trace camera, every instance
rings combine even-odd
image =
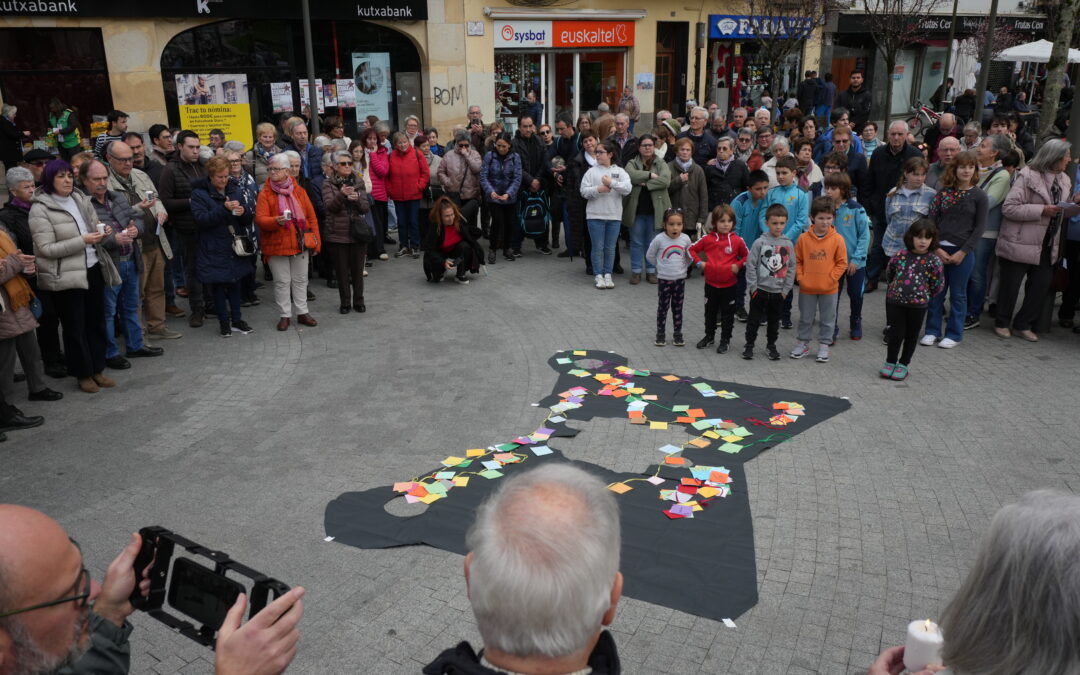
[[[133,606],[185,636],[205,646],[213,647],[227,613],[242,592],[248,594],[249,620],[270,602],[290,590],[288,585],[231,559],[227,554],[210,549],[159,526],[141,528],[142,546],[134,564],[136,584],[130,599]],[[149,595],[145,598],[140,592],[140,584],[145,577],[150,581]],[[192,620],[188,621],[166,611],[166,605]],[[174,553],[187,553],[193,557],[174,557]],[[209,565],[198,562],[194,557],[209,560]],[[235,577],[245,578],[250,582],[246,585]]]

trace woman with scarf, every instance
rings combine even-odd
[[[238,198],[246,213],[250,215],[255,213],[260,186],[256,180],[245,168],[242,155],[236,151],[226,151],[225,155],[229,162],[229,187],[236,190]],[[259,255],[248,256],[246,262],[252,266],[249,274],[244,276],[240,284],[241,295],[242,299],[241,306],[246,307],[260,304],[260,300],[255,294],[255,273]],[[258,250],[258,228],[254,226],[254,220],[249,217],[244,233],[248,235]]]
[[[276,144],[276,128],[272,123],[259,123],[255,128],[256,144],[243,155],[243,168],[254,177],[255,183],[261,188],[269,177],[269,159],[283,150]]]
[[[117,383],[104,374],[106,346],[105,325],[105,286],[120,286],[121,279],[111,257],[101,244],[113,231],[108,225],[102,225],[103,230],[96,228],[98,218],[89,197],[74,189],[74,175],[70,163],[56,158],[44,168],[42,189],[34,194],[29,220],[36,256],[35,264],[39,288],[51,293],[62,328],[67,373],[77,378],[80,389],[87,393],[97,393],[101,387],[115,387]]]
[[[723,137],[717,143],[717,156],[703,169],[708,189],[708,201],[710,210],[721,204],[729,204],[740,194],[749,188],[749,170],[746,164],[734,156],[734,144],[729,137]],[[689,219],[684,219],[684,223],[690,224]]]
[[[256,211],[256,223],[260,230],[263,254],[268,257],[274,280],[274,297],[280,313],[277,329],[282,332],[289,328],[293,309],[297,311],[297,322],[311,328],[318,323],[309,313],[307,304],[308,266],[309,253],[319,253],[322,243],[318,236],[318,226],[313,206],[306,193],[290,175],[291,159],[285,152],[271,158],[269,179],[258,196]]]
[[[708,188],[704,170],[693,159],[694,142],[688,138],[682,138],[675,143],[676,155],[669,163],[671,178],[669,193],[672,207],[683,211],[686,234],[694,238],[700,235],[705,220],[708,216]]]
[[[31,401],[53,401],[61,399],[63,395],[48,388],[45,382],[43,365],[35,334],[38,324],[30,308],[34,294],[28,278],[36,273],[34,256],[21,253],[14,239],[0,226],[0,312],[0,392],[5,400],[12,400],[15,394],[14,370],[16,354],[23,365]]]
[[[792,142],[792,151],[797,161],[796,176],[796,185],[803,190],[811,194],[813,199],[821,195],[823,175],[820,169],[814,162],[812,158],[813,152],[813,144],[811,140],[801,137]]]
[[[426,134],[421,134],[414,139],[413,144],[427,162],[429,174],[429,180],[421,195],[419,210],[419,217],[420,239],[421,246],[426,239],[426,235],[429,223],[429,212],[433,205],[436,198],[444,193],[437,173],[442,158],[434,153],[430,142]]]
[[[331,157],[333,172],[324,183],[322,196],[326,206],[327,218],[323,228],[326,246],[338,280],[338,286],[341,314],[347,314],[353,310],[359,313],[365,312],[363,279],[367,246],[374,234],[367,217],[370,206],[362,177],[355,172],[355,161],[347,151],[335,151]]]

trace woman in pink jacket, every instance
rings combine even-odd
[[[1020,170],[1002,206],[1002,221],[995,249],[999,260],[999,284],[995,320],[995,333],[1002,338],[1011,337],[1010,325],[1021,338],[1033,342],[1040,339],[1031,329],[1040,313],[1052,280],[1054,266],[1061,257],[1061,249],[1068,218],[1077,212],[1068,213],[1060,205],[1064,202],[1080,203],[1080,192],[1072,193],[1066,170],[1071,161],[1070,145],[1066,140],[1054,139],[1045,143],[1026,167]],[[1026,278],[1023,306],[1013,315],[1020,287]]]
[[[376,234],[368,249],[367,255],[369,259],[389,260],[384,245],[395,242],[387,237],[388,217],[388,200],[384,181],[389,167],[386,148],[380,145],[376,130],[370,127],[362,132],[358,140],[365,148],[367,172],[371,185],[370,196],[371,210],[376,228]]]
[[[430,170],[424,157],[412,144],[405,133],[399,132],[392,136],[393,151],[389,153],[388,170],[384,176],[387,197],[394,201],[399,233],[399,248],[396,257],[408,255],[419,259],[420,249],[419,206],[423,190],[427,187],[430,177]],[[380,174],[379,165],[375,164],[373,168],[376,175]]]

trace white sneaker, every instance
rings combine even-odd
[[[595,275],[595,287],[599,289],[606,289],[607,285],[603,275]]]
[[[944,349],[949,349],[953,348],[959,344],[959,342],[949,338],[945,338],[938,342],[937,346]]]
[[[369,274],[367,270],[365,269],[363,272],[362,276],[366,277],[370,275]]]
[[[925,346],[932,346],[936,343],[937,338],[932,335],[926,334],[920,339],[919,344]]]
[[[810,351],[808,344],[803,342],[798,342],[791,351],[790,357],[794,359],[799,359],[805,357]]]
[[[610,274],[605,274],[604,279],[605,287],[609,289],[615,288],[615,285]]]
[[[383,253],[378,256],[380,260],[385,261],[389,260],[389,256],[387,253]]]

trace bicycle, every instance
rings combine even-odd
[[[923,136],[926,130],[936,125],[943,113],[934,111],[928,106],[922,104],[920,100],[916,100],[915,104],[911,107],[910,112],[915,114],[907,120],[911,134],[918,138]]]

